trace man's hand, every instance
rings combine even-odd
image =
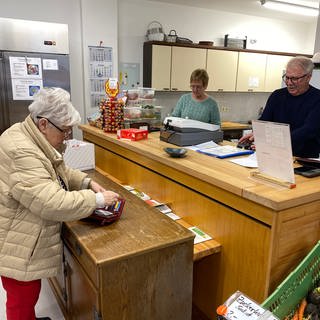
[[[245,135],[239,139],[237,146],[237,147],[242,148],[249,150],[255,150],[255,146],[253,142],[254,140],[254,138],[253,133],[248,133],[250,134]]]

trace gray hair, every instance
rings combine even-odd
[[[70,100],[70,95],[65,89],[52,87],[50,88],[44,88],[34,95],[34,100],[28,107],[31,117],[36,124],[38,121],[37,117],[41,116],[42,117],[50,119],[55,124],[59,126],[72,126],[80,124],[81,118],[79,112],[75,109]]]
[[[293,66],[293,65],[301,67],[307,74],[312,73],[314,66],[314,65],[311,59],[303,56],[297,56],[295,57],[290,59],[287,64],[287,67]]]

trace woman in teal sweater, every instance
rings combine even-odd
[[[220,115],[217,103],[214,99],[206,94],[205,91],[208,85],[209,77],[205,69],[197,69],[192,72],[190,79],[190,86],[192,93],[185,94],[181,96],[177,103],[177,104],[172,113],[172,116],[191,119],[213,124],[220,125]]]

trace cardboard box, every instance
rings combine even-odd
[[[117,131],[117,138],[120,139],[127,139],[131,140],[136,141],[144,139],[147,139],[148,135],[148,130],[131,128],[129,129],[121,129]]]
[[[74,139],[71,140],[68,140],[68,145],[63,157],[65,162],[68,166],[72,168],[82,170],[80,171],[86,170],[95,169],[95,163],[94,144]]]

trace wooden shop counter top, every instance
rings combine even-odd
[[[191,225],[195,225],[210,235],[222,245],[222,252],[194,262],[193,303],[210,318],[215,319],[215,308],[235,291],[240,290],[255,300],[262,302],[309,251],[320,238],[320,178],[309,179],[296,175],[296,188],[292,189],[265,184],[250,177],[250,170],[232,163],[226,159],[222,160],[189,150],[185,158],[170,158],[162,148],[173,146],[159,140],[159,133],[151,133],[147,140],[134,141],[118,140],[115,134],[109,134],[88,125],[81,125],[84,139],[95,144],[96,167],[125,183],[137,188],[159,201],[169,204],[173,211]]]
[[[91,221],[87,220],[63,223],[62,236],[65,244],[64,279],[51,279],[51,283],[63,309],[66,319],[86,320],[91,319],[117,320],[122,319],[138,320],[145,319],[191,319],[192,301],[193,240],[194,235],[189,231],[147,204],[121,186],[95,171],[91,171],[90,176],[107,189],[119,193],[126,201],[121,219],[109,225],[101,226]]]

